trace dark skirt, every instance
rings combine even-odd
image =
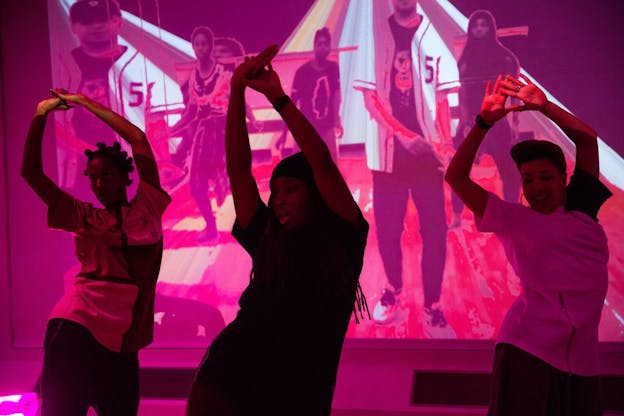
[[[524,416],[528,415],[537,416],[593,416],[602,414],[600,380],[598,376],[590,377],[576,375],[559,370],[538,358],[510,344],[501,343],[496,346],[494,363],[491,398],[488,412],[488,416]]]

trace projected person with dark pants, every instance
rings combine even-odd
[[[598,210],[612,194],[599,180],[599,157],[596,131],[546,98],[544,93],[523,74],[520,81],[512,76],[498,77],[493,87],[488,83],[476,123],[453,157],[446,174],[446,180],[474,214],[478,230],[495,233],[504,247],[508,260],[521,281],[522,291],[507,313],[499,332],[494,361],[492,397],[488,415],[601,415],[600,398],[598,347],[598,327],[608,284],[608,248],[606,235],[597,218]],[[511,110],[530,110],[540,112],[558,126],[576,146],[576,165],[570,181],[567,185],[566,160],[560,147],[550,141],[538,140],[521,141],[512,147],[510,153],[520,173],[523,191],[529,206],[503,201],[470,179],[472,165],[487,132]],[[522,106],[506,107],[506,100],[511,97],[521,100]]]
[[[209,185],[213,188],[218,206],[222,205],[229,191],[229,186],[225,168],[225,153],[223,141],[225,126],[225,116],[229,94],[229,83],[232,73],[212,57],[214,33],[207,27],[200,26],[194,29],[191,35],[191,43],[197,59],[197,65],[191,72],[188,85],[189,101],[181,118],[171,129],[170,136],[179,135],[185,128],[194,128],[191,156],[189,184],[191,193],[205,222],[205,226],[198,236],[198,242],[214,245],[218,243],[218,230],[209,192]]]
[[[147,139],[142,131],[122,117],[84,95],[67,93],[62,90],[54,90],[55,97],[41,101],[38,105],[26,139],[21,172],[28,184],[48,207],[48,226],[74,233],[76,254],[80,263],[80,271],[69,288],[52,311],[45,336],[43,368],[41,378],[42,416],[86,415],[90,405],[101,415],[136,415],[139,403],[138,376],[138,351],[152,342],[154,311],[154,295],[163,249],[161,217],[171,198],[161,189],[156,163]],[[70,106],[86,109],[101,119],[131,146],[140,180],[135,197],[128,201],[129,174],[133,169],[132,161],[116,141],[111,147],[99,142],[96,149],[85,151],[88,160],[85,172],[93,192],[103,207],[97,208],[62,191],[43,171],[42,154],[42,138],[48,113],[54,110],[68,110]]]
[[[429,337],[454,337],[455,333],[447,322],[440,303],[441,290],[446,254],[446,239],[447,227],[445,213],[442,166],[430,141],[437,134],[431,114],[423,97],[425,91],[435,94],[436,76],[432,63],[438,60],[431,42],[430,22],[417,12],[415,0],[407,1],[393,0],[394,11],[389,17],[380,6],[386,2],[374,2],[374,24],[376,92],[365,93],[365,100],[378,100],[382,107],[388,107],[386,119],[378,119],[377,141],[369,144],[375,152],[367,151],[368,165],[373,168],[373,201],[379,250],[389,285],[383,292],[374,309],[375,322],[394,323],[401,298],[403,283],[401,236],[405,227],[404,222],[408,200],[412,199],[418,211],[422,249],[421,271],[424,296],[424,334]],[[366,105],[369,110],[380,106]],[[418,48],[418,54],[413,54],[414,48]]]
[[[253,259],[252,279],[240,298],[240,309],[236,317],[215,339],[198,369],[187,406],[187,415],[329,415],[341,349],[354,305],[365,306],[358,282],[369,227],[321,137],[284,92],[279,77],[271,68],[262,69],[278,48],[274,46],[242,64],[233,73],[227,118],[226,137],[227,166],[236,213],[233,235]],[[302,151],[280,161],[273,171],[270,181],[271,192],[267,205],[261,200],[255,179],[252,175],[252,159],[245,119],[245,90],[248,86],[264,95],[285,121]]]
[[[496,21],[490,12],[485,10],[477,10],[470,15],[467,33],[467,42],[458,62],[458,68],[461,85],[459,91],[459,100],[460,120],[453,142],[455,149],[459,146],[474,123],[474,114],[479,113],[483,92],[488,80],[495,79],[498,74],[510,74],[517,75],[519,71],[519,64],[515,55],[499,42],[496,32]],[[502,183],[503,194],[506,201],[517,202],[519,189],[515,167],[507,152],[513,141],[513,132],[508,119],[504,118],[495,125],[489,133],[497,139],[488,141],[481,146],[479,155],[487,154],[491,155],[497,167]],[[453,192],[452,197],[453,218],[451,222],[451,227],[460,226],[463,207],[461,199]]]
[[[323,28],[316,31],[314,39],[314,58],[297,69],[294,78],[291,93],[291,97],[306,117],[313,125],[328,147],[334,161],[338,160],[338,147],[335,139],[342,137],[343,130],[339,113],[341,98],[339,66],[337,62],[329,61],[327,58],[331,49],[331,35],[328,28]]]

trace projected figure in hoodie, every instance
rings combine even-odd
[[[461,143],[474,123],[474,115],[479,113],[484,90],[488,81],[496,78],[498,74],[509,74],[515,76],[519,73],[519,65],[517,57],[499,41],[496,32],[496,23],[494,17],[488,10],[477,10],[470,15],[467,36],[467,42],[458,62],[458,67],[461,86],[459,92],[459,99],[460,121],[453,142],[455,149]],[[481,148],[479,155],[487,154],[491,155],[495,162],[503,185],[503,193],[506,201],[517,202],[519,189],[517,182],[516,170],[514,165],[507,155],[508,150],[512,143],[514,134],[507,116],[493,127],[491,134],[496,139],[487,141]],[[451,227],[460,226],[463,204],[454,192],[452,196],[453,216]]]

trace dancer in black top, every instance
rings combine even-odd
[[[187,408],[187,415],[219,414],[223,415],[292,414],[329,415],[341,349],[354,304],[364,306],[358,282],[369,227],[333,160],[327,147],[314,128],[285,94],[278,76],[271,68],[263,69],[271,55],[277,52],[276,46],[239,66],[233,74],[226,130],[226,147],[227,165],[237,217],[232,233],[253,259],[252,279],[240,298],[240,310],[237,316],[213,342],[197,373]],[[265,95],[285,121],[302,151],[281,161],[275,168],[270,181],[271,195],[267,205],[262,201],[251,168],[251,153],[245,118],[245,90],[247,86]]]

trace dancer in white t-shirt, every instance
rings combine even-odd
[[[494,362],[493,392],[488,415],[568,415],[571,410],[580,415],[601,415],[600,400],[598,350],[598,327],[608,284],[608,253],[607,238],[596,214],[612,193],[599,181],[599,166],[597,134],[591,127],[547,99],[544,93],[523,74],[520,79],[507,75],[489,83],[475,124],[453,158],[446,173],[446,180],[474,214],[480,231],[494,232],[501,241],[508,259],[521,281],[523,290],[509,310],[500,329]],[[576,164],[571,180],[567,184],[566,161],[561,147],[549,141],[531,140],[519,142],[511,148],[511,156],[520,171],[523,192],[529,206],[507,202],[488,192],[470,178],[471,167],[488,130],[509,112],[527,110],[538,111],[555,123],[576,144]],[[522,100],[522,105],[504,107],[509,96]]]

